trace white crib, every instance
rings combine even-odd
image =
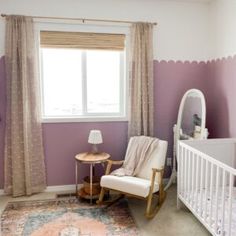
[[[197,140],[179,141],[177,150],[178,170],[178,190],[177,197],[178,207],[179,209],[182,203],[187,206],[190,210],[209,231],[212,235],[231,236],[236,236],[236,190],[235,186],[236,166],[236,139],[209,139],[207,140]]]

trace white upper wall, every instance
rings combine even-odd
[[[155,28],[154,37],[155,50],[154,51],[155,59],[162,60],[179,60],[200,61],[208,59],[209,51],[209,29],[208,20],[209,10],[207,1],[195,1],[191,0],[187,1],[149,0],[61,0],[43,0],[39,1],[33,0],[0,0],[0,13],[29,15],[48,16],[73,17],[78,17],[104,19],[129,20],[136,21],[142,21],[159,22]],[[0,56],[4,55],[4,19],[0,18]]]
[[[211,2],[209,10],[210,10],[209,15],[211,36],[210,37],[210,53],[209,55],[211,59],[224,57],[231,56],[236,54],[236,0],[217,0]]]

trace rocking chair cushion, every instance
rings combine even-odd
[[[101,187],[107,188],[120,191],[126,193],[146,198],[148,195],[150,190],[151,182],[150,180],[135,177],[129,176],[124,176],[120,177],[112,175],[106,175],[102,176],[100,184],[101,184]],[[153,193],[157,192],[159,189],[158,185],[155,181]]]
[[[160,169],[164,167],[166,158],[167,146],[168,145],[167,141],[161,140],[159,140],[159,142],[158,147],[154,151],[148,160],[145,162],[140,171],[137,175],[137,177],[145,179],[150,180],[152,175],[152,168]],[[154,179],[157,181],[157,178]]]

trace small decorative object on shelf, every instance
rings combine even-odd
[[[197,115],[199,114],[194,114],[193,117],[193,122],[194,126],[201,126],[201,118]]]
[[[194,139],[200,139],[201,137],[201,127],[197,125],[196,124],[193,135]]]
[[[91,130],[89,135],[88,142],[88,143],[92,144],[92,153],[98,153],[98,149],[97,144],[99,144],[103,143],[102,134],[100,130]]]

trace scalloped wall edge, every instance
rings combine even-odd
[[[227,56],[214,59],[212,59],[204,61],[205,60],[201,61],[194,60],[190,61],[192,60],[171,60],[173,59],[169,60],[155,60],[157,59],[153,60],[159,63],[173,63],[190,64],[206,64],[216,62],[214,63],[228,60],[232,60],[236,59],[236,53],[235,55],[231,55]]]
[[[228,60],[232,60],[236,59],[236,54],[233,55],[231,55],[218,58],[207,60],[177,60],[169,59],[171,60],[165,59],[154,59],[154,62],[163,63],[169,63],[186,64],[206,64],[216,62],[214,63]],[[0,58],[1,59],[5,57],[5,55],[1,55]]]

